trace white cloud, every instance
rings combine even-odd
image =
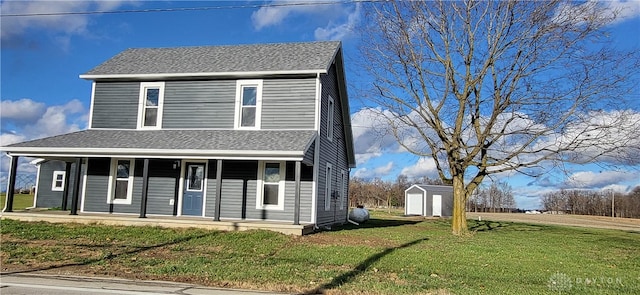
[[[357,164],[360,165],[365,163],[371,159],[379,157],[388,152],[392,152],[398,150],[398,144],[394,137],[389,132],[388,125],[383,116],[380,115],[381,109],[364,108],[351,115],[352,130]]]
[[[301,16],[309,17],[312,16],[320,16],[319,19],[326,24],[315,29],[314,36],[317,40],[340,40],[346,38],[353,30],[360,18],[360,2],[354,6],[350,5],[333,4],[313,5],[301,5],[306,2],[294,1],[272,1],[271,4],[280,4],[280,6],[270,6],[262,7],[253,13],[251,17],[253,25],[255,30],[259,31],[266,28],[283,24],[288,19]]]
[[[564,23],[568,22],[579,23],[597,16],[602,20],[614,20],[609,24],[616,24],[634,18],[640,17],[640,1],[634,0],[629,1],[624,0],[596,1],[590,0],[592,1],[578,2],[566,2],[558,6],[553,20],[560,23]]]
[[[36,102],[32,100],[28,99],[21,99],[16,101],[4,100],[0,102],[0,116],[4,122],[7,120],[21,122],[28,122],[38,118],[44,113],[45,109],[45,104],[40,102]]]
[[[414,165],[406,167],[401,170],[401,174],[405,175],[410,178],[420,178],[426,176],[432,178],[438,178],[435,162],[433,158],[425,158],[423,157],[418,159],[418,160]]]
[[[3,107],[6,105],[11,107],[7,114],[12,114],[14,111],[17,115],[22,112],[29,113],[31,106],[42,106],[43,111],[39,112],[39,116],[29,116],[29,120],[18,121],[14,122],[16,130],[10,131],[3,130],[0,136],[0,145],[7,145],[22,141],[40,138],[62,134],[80,130],[86,126],[86,110],[81,102],[76,99],[70,101],[63,105],[57,105],[45,107],[44,103],[34,101],[30,99],[23,99],[16,101],[7,100],[2,102]],[[22,107],[27,108],[22,111]]]
[[[566,188],[588,189],[610,187],[626,181],[630,181],[640,179],[640,174],[636,172],[622,171],[603,171],[598,173],[591,171],[581,171],[570,175],[563,185]]]
[[[338,23],[330,22],[326,27],[322,28],[317,28],[314,33],[315,39],[318,40],[341,40],[353,33],[355,27],[360,19],[360,10],[361,4],[357,3],[355,7],[354,11],[348,14],[346,22]]]
[[[0,146],[3,146],[12,144],[24,141],[27,140],[25,136],[12,133],[3,133],[1,134],[0,135]]]
[[[394,161],[389,161],[386,165],[373,168],[374,169],[363,168],[356,170],[353,177],[365,179],[384,178],[392,172],[395,167]]]
[[[0,20],[1,24],[1,31],[0,36],[4,47],[19,47],[31,42],[29,34],[31,29],[46,31],[53,35],[53,39],[57,41],[60,46],[68,46],[71,36],[76,35],[89,35],[90,15],[70,15],[65,15],[8,16],[4,17]],[[116,9],[126,3],[130,3],[135,1],[107,1],[95,0],[93,1],[3,1],[0,5],[0,11],[4,14],[51,14],[67,12],[75,12],[95,10],[103,11]]]

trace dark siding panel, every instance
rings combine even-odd
[[[321,101],[321,118],[319,142],[320,146],[319,164],[316,207],[317,209],[317,225],[327,225],[335,223],[345,223],[348,209],[348,197],[345,201],[344,209],[339,210],[339,200],[331,201],[331,210],[325,210],[325,194],[326,183],[325,179],[326,163],[331,163],[333,167],[331,176],[332,182],[332,190],[339,190],[339,181],[341,170],[349,172],[343,132],[343,120],[339,93],[337,86],[335,63],[327,75],[321,75],[322,88]],[[326,119],[328,115],[327,110],[329,94],[334,100],[334,108],[333,141],[327,140],[327,131],[328,125]],[[348,196],[348,189],[344,189],[343,195]],[[348,183],[344,186],[348,188]]]
[[[109,212],[109,204],[107,204],[107,198],[108,182],[110,166],[110,158],[88,158],[87,169],[86,186],[84,204],[84,211],[93,212]]]
[[[137,125],[138,108],[140,85],[138,82],[96,82],[93,105],[92,124],[92,128],[108,128],[131,129],[135,129]]]
[[[301,78],[299,79],[271,79],[263,81],[262,109],[261,126],[262,129],[313,129],[315,125],[315,110],[316,78]]]
[[[316,139],[311,145],[306,152],[303,158],[303,163],[310,164],[308,165],[313,165],[315,156],[315,146],[318,139]]]
[[[165,89],[163,119],[163,128],[233,128],[234,120],[234,116],[236,80],[214,80],[212,81],[170,81],[165,83]]]
[[[41,208],[61,208],[62,206],[63,191],[52,191],[53,173],[55,171],[65,171],[66,163],[62,161],[45,161],[40,164],[39,178],[38,183],[37,192],[36,207]],[[72,194],[74,182],[75,163],[71,165],[71,172],[69,176],[65,175],[65,178],[70,181],[68,198],[67,203],[67,208],[71,208],[72,198]]]
[[[174,206],[171,201],[175,199],[176,185],[178,185],[180,170],[179,168],[174,169],[173,166],[177,160],[149,160],[149,178],[148,189],[147,214],[172,215]],[[141,163],[140,169],[143,168]]]
[[[247,214],[246,208],[252,203],[255,209],[255,194],[256,190],[258,161],[224,161],[222,167],[222,180],[221,207],[221,217],[226,218],[246,218]]]
[[[205,212],[205,216],[213,218],[215,211],[215,203],[217,196],[216,197],[217,177],[216,179],[217,171],[216,167],[217,165],[217,160],[209,160],[207,165],[208,165],[207,179],[206,196]]]

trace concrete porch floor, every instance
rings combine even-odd
[[[211,218],[184,216],[177,217],[173,216],[148,216],[145,218],[140,218],[134,214],[118,214],[78,213],[78,215],[70,215],[68,211],[59,211],[47,210],[39,211],[31,210],[17,211],[11,212],[4,212],[0,213],[0,219],[8,219],[33,222],[37,221],[41,221],[53,223],[68,223],[91,224],[137,226],[156,226],[170,228],[200,228],[213,230],[230,231],[240,231],[256,229],[263,229],[290,235],[304,235],[314,232],[313,224],[306,224],[294,225],[290,223],[253,220],[227,220],[215,221]]]

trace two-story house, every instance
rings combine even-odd
[[[79,77],[92,81],[90,117],[87,130],[10,145],[2,148],[13,159],[8,186],[14,184],[18,157],[40,158],[36,202],[36,207],[71,207],[71,212],[104,213],[107,219],[111,213],[170,216],[194,216],[218,220],[261,220],[321,226],[344,223],[347,215],[349,170],[355,163],[341,42],[310,42],[300,43],[162,48],[139,48],[125,50]],[[12,190],[9,190],[7,211],[11,211]]]

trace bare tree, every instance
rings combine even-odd
[[[559,161],[587,162],[605,156],[631,161],[638,160],[638,145],[629,143],[639,138],[628,133],[638,131],[630,111],[610,112],[614,105],[622,105],[637,81],[638,53],[617,51],[607,43],[606,26],[616,20],[616,14],[597,1],[574,3],[563,1],[391,1],[367,7],[363,24],[361,50],[362,66],[373,81],[362,87],[361,95],[380,107],[374,109],[385,119],[398,143],[413,154],[434,159],[440,179],[454,188],[453,234],[459,235],[468,233],[465,205],[467,199],[488,174],[515,171],[535,175],[543,164]],[[631,146],[636,148],[631,154],[620,146]]]

